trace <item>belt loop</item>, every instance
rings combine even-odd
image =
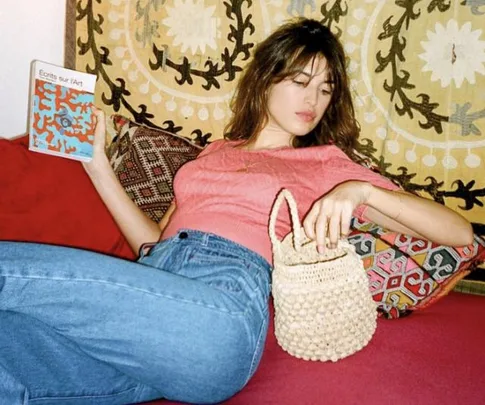
[[[202,245],[205,246],[207,246],[209,243],[210,234],[208,233],[203,233]]]

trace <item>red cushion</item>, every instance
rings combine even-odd
[[[34,152],[28,151],[28,137],[23,137],[13,141],[0,139],[1,170],[0,175],[0,240],[24,241],[46,243],[82,248],[126,258],[133,258],[134,254],[102,201],[94,188],[80,163],[75,161]]]
[[[334,363],[308,362],[296,359],[285,353],[277,345],[274,335],[274,325],[270,324],[270,332],[261,364],[254,377],[242,391],[224,404],[231,405],[296,405],[337,404],[341,405],[410,404],[481,404],[485,396],[485,327],[485,297],[458,293],[452,293],[436,304],[411,316],[397,320],[379,319],[376,333],[368,346],[354,355]],[[177,403],[169,401],[155,401],[150,404],[168,405]]]

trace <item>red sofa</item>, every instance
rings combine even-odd
[[[379,319],[376,334],[366,348],[352,356],[334,363],[307,362],[293,358],[281,350],[275,340],[272,323],[260,368],[245,389],[226,403],[232,405],[256,405],[381,404],[485,404],[485,297],[454,292],[422,311],[417,311],[409,316],[394,320]],[[134,255],[85,174],[80,163],[27,151],[27,139],[23,137],[14,141],[0,140],[0,159],[2,172],[0,176],[0,239],[33,241],[79,247],[133,260]],[[170,405],[174,402],[160,400],[150,403]]]
[[[427,309],[404,318],[395,320],[379,319],[376,332],[370,343],[360,352],[334,363],[308,362],[293,358],[280,349],[276,342],[272,323],[260,367],[245,389],[225,403],[229,405],[318,405],[322,404],[335,405],[394,404],[405,405],[458,404],[477,405],[485,403],[485,329],[482,325],[485,320],[485,297],[458,293],[452,293]],[[176,404],[172,402],[158,401],[153,404]]]

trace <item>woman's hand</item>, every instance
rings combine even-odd
[[[103,111],[93,106],[92,110],[96,120],[96,125],[94,134],[93,151],[93,159],[89,162],[83,162],[83,166],[90,177],[96,174],[99,170],[103,170],[108,160],[105,152],[106,136],[106,130],[105,115]]]
[[[324,253],[326,237],[328,236],[330,248],[335,248],[339,239],[348,235],[349,231],[352,214],[356,207],[367,202],[372,188],[370,183],[359,181],[348,181],[338,185],[334,189],[323,197],[315,201],[303,222],[303,226],[307,237],[316,241],[319,253]]]

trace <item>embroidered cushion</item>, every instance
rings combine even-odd
[[[369,277],[371,292],[375,301],[378,302],[378,310],[381,315],[390,318],[398,318],[409,314],[413,311],[425,308],[448,293],[459,281],[470,273],[481,262],[485,260],[485,240],[475,235],[473,244],[463,247],[451,247],[439,245],[432,242],[393,232],[388,231],[372,223],[360,222],[353,218],[351,232],[348,239],[355,247],[357,252],[362,258]]]
[[[107,154],[117,176],[123,187],[132,200],[154,221],[159,221],[169,206],[174,196],[172,184],[175,173],[184,163],[195,158],[203,148],[182,137],[161,129],[156,129],[137,124],[120,115],[113,115],[111,119],[115,133],[114,137],[107,150]]]

